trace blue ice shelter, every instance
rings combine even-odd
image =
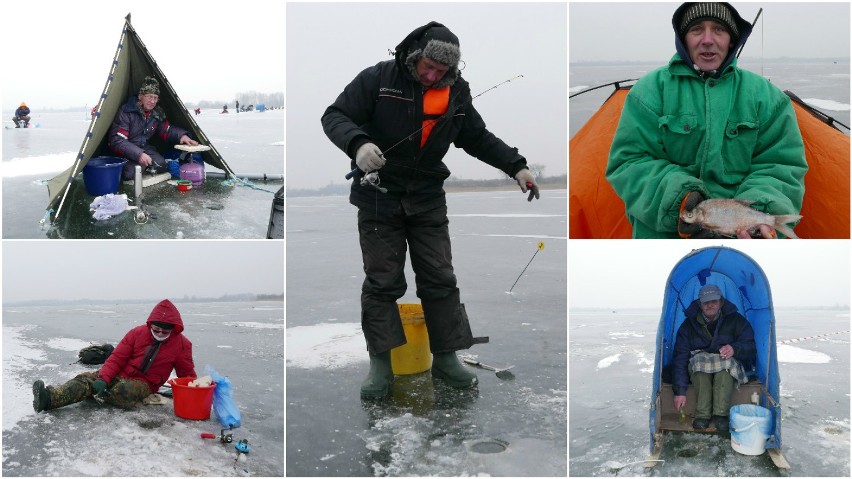
[[[255,105],[255,110],[259,112],[264,112],[266,109],[265,104],[261,103]]]
[[[685,410],[689,418],[681,422],[678,412],[674,409],[671,382],[671,373],[674,345],[678,329],[685,320],[685,311],[696,298],[700,288],[707,284],[715,284],[721,289],[725,298],[736,306],[738,311],[747,319],[754,330],[757,353],[755,368],[748,372],[750,379],[748,383],[735,387],[731,400],[731,405],[751,403],[755,396],[759,404],[772,412],[772,429],[766,444],[767,451],[778,468],[789,468],[781,452],[781,421],[780,382],[776,346],[775,320],[770,285],[761,267],[752,258],[737,250],[720,245],[694,250],[681,259],[671,271],[665,286],[664,301],[657,334],[654,372],[649,414],[650,446],[650,459],[658,459],[661,453],[664,436],[666,432],[693,432],[691,424],[695,406],[695,393],[690,383]],[[657,463],[645,463],[649,467]]]

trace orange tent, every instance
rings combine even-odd
[[[632,228],[625,215],[625,205],[604,177],[611,144],[629,87],[619,87],[575,135],[569,142],[569,239],[598,239],[631,238]],[[801,214],[803,218],[794,230],[800,238],[846,239],[850,238],[850,138],[829,124],[829,118],[804,104],[793,94],[785,92],[791,97],[805,146],[805,154],[809,169],[805,176],[805,193]]]

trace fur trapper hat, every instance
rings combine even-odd
[[[442,24],[435,22],[430,23],[411,33],[415,34],[420,30],[424,32],[419,37],[412,39],[405,58],[405,63],[414,78],[418,78],[416,67],[417,61],[424,56],[434,61],[447,66],[448,70],[444,77],[432,87],[439,88],[453,85],[459,75],[458,65],[461,59],[460,44],[458,37]]]

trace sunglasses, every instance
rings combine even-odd
[[[171,329],[163,329],[156,326],[151,326],[151,330],[156,334],[164,334],[169,333],[173,330]]]

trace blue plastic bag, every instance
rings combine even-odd
[[[214,391],[213,402],[213,410],[218,420],[224,428],[234,427],[235,428],[241,426],[241,417],[240,412],[236,404],[231,395],[232,387],[230,380],[226,377],[221,375],[210,366],[206,365],[205,371],[212,379],[216,384]]]

